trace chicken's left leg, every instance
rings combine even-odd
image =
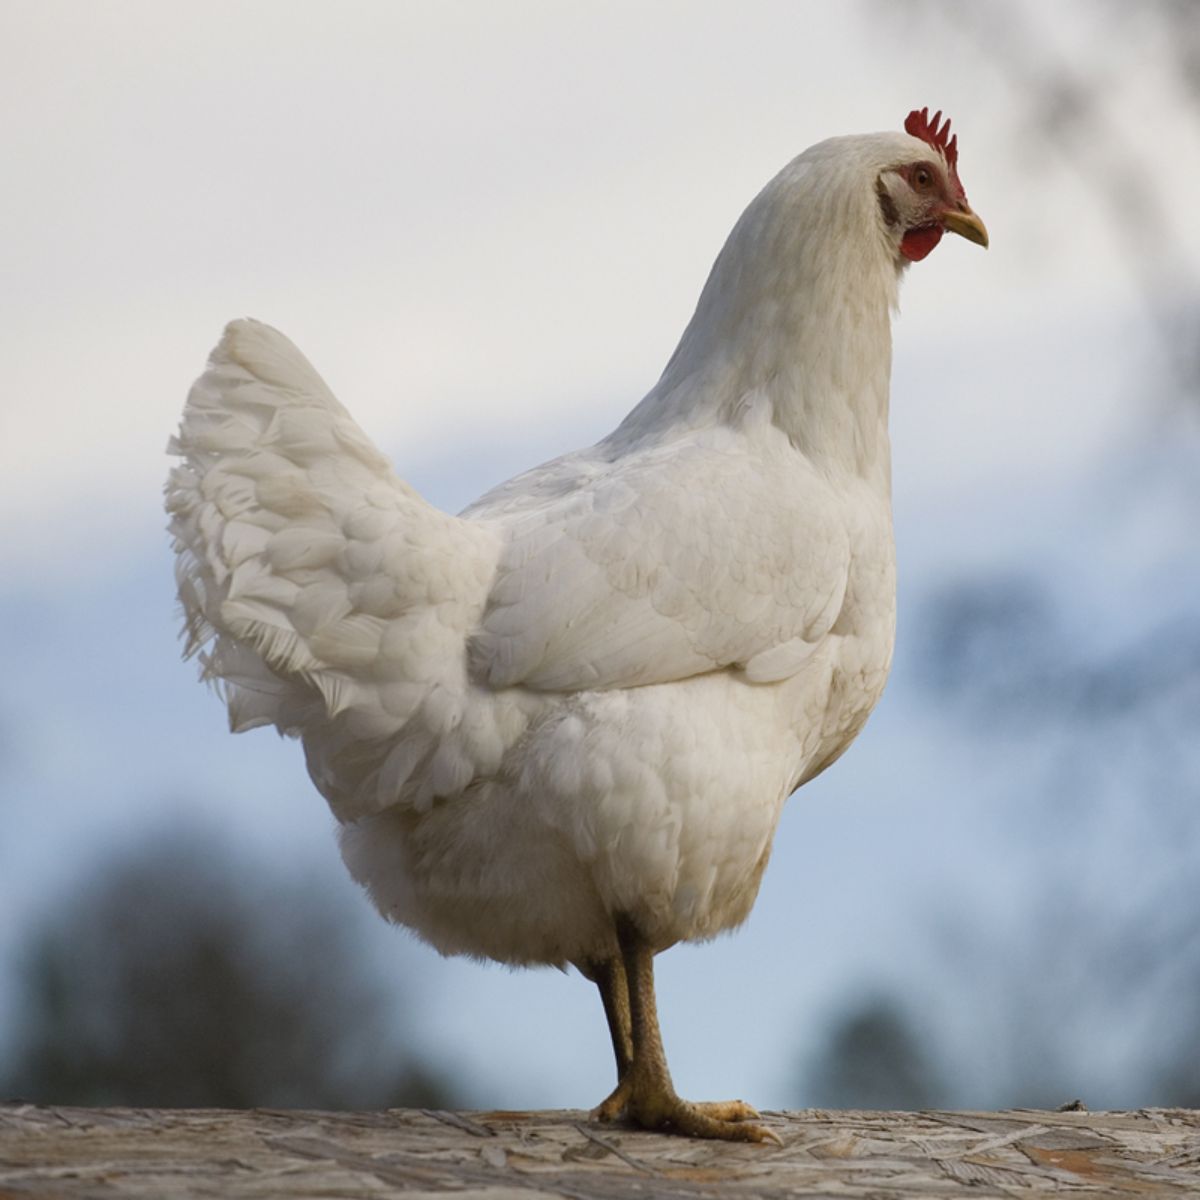
[[[603,1121],[615,1121],[623,1115],[629,1094],[629,1076],[633,1058],[629,1000],[624,965],[619,957],[585,963],[580,968],[581,972],[598,986],[610,1032],[617,1069],[617,1085],[607,1098],[591,1112],[591,1118]]]
[[[618,936],[627,984],[633,1057],[627,1076],[628,1086],[625,1090],[625,1112],[630,1119],[647,1129],[665,1130],[709,1138],[757,1142],[779,1140],[772,1130],[749,1122],[758,1112],[742,1101],[711,1103],[690,1103],[679,1098],[674,1089],[667,1065],[658,1023],[653,980],[653,951],[637,932],[631,922],[623,921],[618,926]]]

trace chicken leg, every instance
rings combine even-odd
[[[743,1101],[696,1103],[681,1100],[675,1092],[666,1061],[657,1016],[653,975],[653,951],[630,921],[621,920],[617,928],[620,957],[590,966],[588,974],[598,985],[610,1027],[618,1069],[618,1085],[592,1114],[600,1120],[614,1120],[622,1115],[643,1128],[717,1139],[758,1142],[779,1140],[771,1130],[749,1122],[759,1114]]]
[[[629,1098],[630,1077],[633,1055],[629,998],[624,966],[619,956],[608,959],[580,965],[581,973],[598,986],[610,1032],[617,1069],[617,1084],[613,1091],[589,1114],[594,1119],[608,1122],[618,1120],[623,1114]]]

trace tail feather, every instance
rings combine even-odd
[[[477,624],[498,549],[487,527],[440,513],[397,477],[300,352],[282,334],[256,321],[231,323],[191,392],[169,452],[183,459],[170,473],[166,491],[188,655],[200,655],[203,675],[218,684],[235,731],[273,723],[281,732],[304,737],[311,772],[340,816],[349,817],[402,802],[429,803],[433,797],[411,782],[417,766],[436,752],[451,707],[450,729],[478,725],[461,719],[472,692],[466,674],[465,637]],[[471,748],[454,748],[471,762]],[[398,687],[407,701],[394,704]]]

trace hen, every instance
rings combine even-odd
[[[455,518],[433,508],[396,476],[299,351],[277,331],[250,319],[232,322],[187,399],[166,492],[188,643],[222,691],[234,731],[270,724],[303,742],[310,776],[339,819],[343,860],[383,914],[441,950],[520,965],[573,964],[599,986],[616,1056],[618,1084],[595,1115],[688,1134],[752,1141],[772,1137],[745,1103],[689,1104],[674,1093],[660,1039],[653,988],[653,956],[678,942],[706,939],[745,920],[755,899],[785,797],[842,755],[881,696],[893,651],[894,571],[887,423],[891,316],[904,266],[929,254],[946,229],[986,246],[986,229],[965,201],[948,126],[921,109],[896,133],[834,138],[808,149],[770,181],[739,220],[716,261],[689,325],[657,384],[608,438],[501,484]]]

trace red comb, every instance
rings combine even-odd
[[[928,108],[911,111],[905,120],[904,128],[907,133],[926,142],[943,156],[959,195],[965,199],[965,194],[957,174],[957,136],[950,137],[951,120],[947,117],[939,129],[942,114],[940,110],[936,112],[930,122]]]

